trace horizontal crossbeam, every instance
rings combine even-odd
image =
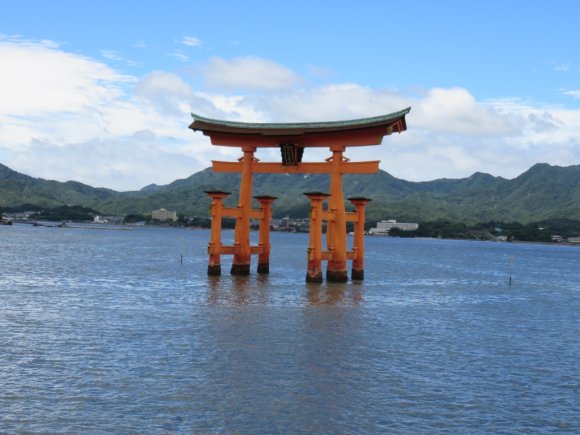
[[[241,216],[241,208],[237,207],[222,207],[222,217],[230,217],[237,218]],[[252,219],[261,219],[265,216],[263,210],[259,209],[251,209],[248,216]]]
[[[356,250],[350,250],[346,252],[346,259],[348,260],[352,260],[356,259],[357,255],[356,254]],[[327,261],[332,259],[332,252],[330,251],[323,251],[322,254],[322,260],[323,260]]]
[[[220,254],[223,255],[234,255],[236,252],[236,246],[228,245],[222,245],[220,249]],[[263,246],[252,246],[250,247],[251,253],[252,255],[256,254],[260,254],[263,252],[264,248]]]
[[[334,221],[335,219],[335,212],[334,212],[330,210],[327,210],[322,212],[322,220],[327,221]],[[352,212],[345,212],[345,218],[346,222],[357,222],[358,220],[358,216],[356,213]]]
[[[332,162],[307,162],[299,163],[294,166],[286,166],[281,163],[271,162],[253,162],[251,166],[253,173],[298,173],[303,174],[332,173]],[[339,171],[343,174],[368,174],[377,173],[379,169],[379,161],[367,161],[363,162],[341,162]],[[212,161],[212,170],[216,172],[242,173],[242,162],[234,162]]]

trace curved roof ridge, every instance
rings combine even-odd
[[[219,126],[238,128],[259,129],[271,129],[275,130],[284,129],[324,128],[343,127],[353,127],[384,122],[397,119],[402,117],[410,112],[411,107],[408,107],[400,111],[378,116],[340,121],[308,122],[292,123],[251,123],[235,121],[220,120],[204,117],[198,114],[190,113],[195,122],[189,127],[195,130],[195,123],[197,122]]]

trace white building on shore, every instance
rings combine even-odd
[[[94,223],[99,224],[113,224],[118,225],[122,224],[123,220],[123,216],[104,216],[98,215],[94,217]]]
[[[170,211],[163,208],[160,208],[162,209],[152,211],[152,219],[155,219],[160,221],[164,221],[168,220],[177,221],[177,212],[175,211]]]
[[[394,228],[399,229],[403,231],[413,231],[419,228],[419,223],[402,223],[395,220],[383,220],[385,221],[377,222],[376,228],[371,228],[369,231],[369,235],[382,235],[387,236],[390,230]]]

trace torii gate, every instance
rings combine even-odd
[[[322,260],[328,261],[326,277],[328,281],[347,282],[347,260],[352,260],[352,280],[364,280],[364,232],[365,206],[370,199],[359,197],[349,199],[355,206],[355,212],[346,213],[342,185],[342,174],[363,174],[378,173],[379,161],[351,162],[343,154],[348,146],[379,145],[385,135],[406,131],[405,115],[409,113],[410,107],[401,111],[377,117],[336,122],[294,123],[245,123],[211,119],[192,114],[194,122],[188,127],[209,136],[213,145],[240,147],[244,155],[236,162],[211,161],[214,172],[228,172],[241,173],[241,180],[238,207],[223,207],[223,199],[230,193],[217,190],[205,192],[212,198],[211,211],[212,224],[211,239],[208,246],[209,260],[208,275],[221,275],[221,255],[234,255],[230,274],[237,275],[247,275],[250,271],[251,254],[259,254],[257,273],[268,273],[269,269],[271,204],[277,198],[268,196],[257,196],[261,209],[252,209],[252,181],[254,173],[299,173],[304,174],[323,173],[330,174],[330,192],[305,192],[311,203],[310,245],[308,249],[308,263],[306,282],[322,282]],[[234,246],[225,246],[221,244],[221,217],[236,217]],[[328,147],[333,155],[323,162],[302,162],[303,150],[310,147]],[[260,162],[253,156],[257,149],[264,147],[281,149],[282,162]],[[250,246],[250,219],[260,219],[259,246]],[[347,251],[346,228],[347,220],[355,223],[354,245],[352,251]],[[326,250],[322,249],[322,221],[327,220]],[[323,202],[328,198],[328,209],[323,211]]]

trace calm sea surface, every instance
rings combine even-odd
[[[306,285],[305,276],[307,235],[274,233],[270,276],[230,277],[230,257],[224,258],[224,276],[215,280],[206,277],[208,231],[154,228],[119,231],[48,228],[15,225],[0,227],[0,432],[135,433],[519,433],[580,432],[580,247],[457,241],[366,238],[366,281],[361,284]],[[232,240],[233,232],[225,231],[225,242]],[[511,263],[513,285],[508,287]]]

